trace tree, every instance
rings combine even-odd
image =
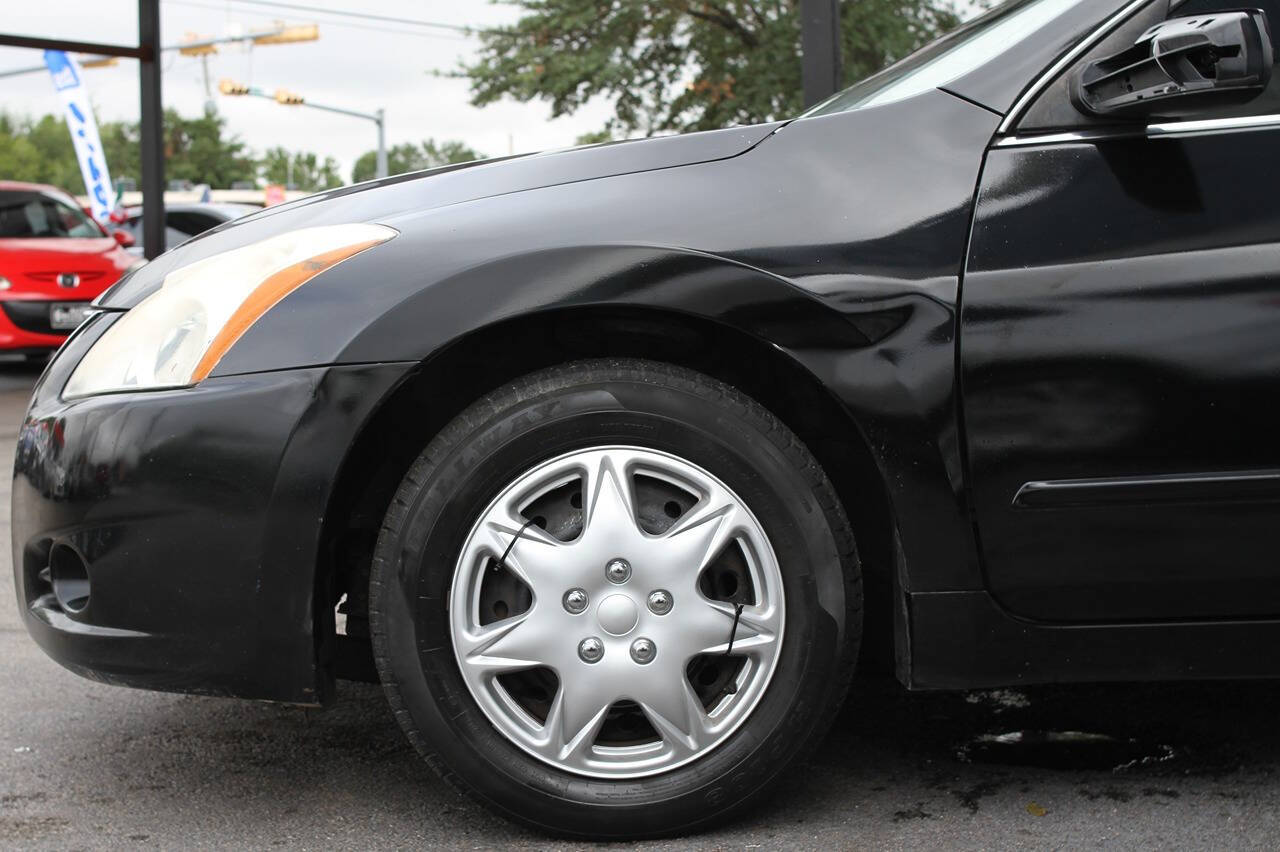
[[[612,133],[607,129],[603,129],[597,131],[587,132],[576,137],[574,144],[579,146],[597,144],[614,141]]]
[[[438,143],[433,139],[427,139],[420,146],[409,143],[394,146],[387,151],[388,174],[392,175],[483,159],[486,157],[458,140],[445,140]],[[353,183],[369,180],[376,176],[376,151],[368,151],[360,156],[354,164],[352,177]]]
[[[217,187],[229,187],[234,180],[254,180],[257,165],[239,137],[225,135],[225,120],[211,110],[196,118],[185,118],[173,110],[166,110],[164,116],[164,141],[166,177],[171,180],[185,180]],[[84,193],[83,182],[66,123],[62,118],[49,115],[33,120],[0,115],[0,175],[12,179],[52,184],[76,194]],[[105,122],[98,126],[109,170],[113,178],[140,177],[140,132],[137,123]]]
[[[699,130],[762,122],[795,115],[802,111],[799,0],[635,0],[603,3],[596,0],[509,0],[524,12],[514,25],[479,32],[482,44],[477,61],[462,65],[458,74],[470,80],[473,105],[481,106],[509,96],[524,103],[538,98],[550,102],[553,116],[569,115],[595,97],[612,101],[614,114],[602,131],[609,135]],[[959,20],[953,0],[841,0],[841,26],[844,79],[850,83],[866,77],[955,26]]]
[[[110,174],[115,181],[124,178],[132,179],[137,186],[141,181],[141,152],[140,129],[137,124],[122,122],[108,122],[99,125],[99,132]]]
[[[83,184],[70,135],[63,120],[47,115],[37,121],[13,118],[7,115],[0,115],[0,175],[7,179],[50,184],[83,193]]]
[[[325,157],[322,162],[317,154],[310,152],[289,152],[279,146],[267,149],[260,162],[261,175],[267,183],[290,186],[290,170],[292,179],[292,187],[308,193],[343,186],[337,161],[331,157]]]
[[[213,187],[230,187],[235,181],[252,181],[256,176],[256,163],[238,136],[224,137],[225,120],[210,106],[199,118],[186,119],[173,110],[165,110],[164,131],[165,172],[167,180],[185,180],[195,184],[207,184]]]

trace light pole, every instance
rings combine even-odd
[[[388,167],[385,140],[385,117],[383,108],[379,108],[375,113],[377,130],[376,173],[375,177],[382,178],[388,175]]]
[[[346,115],[375,122],[377,134],[376,165],[376,177],[381,178],[388,176],[388,166],[385,139],[385,115],[382,107],[372,113],[368,113],[335,106],[319,104],[307,101],[300,96],[277,89],[274,95],[265,95],[274,98],[277,102],[288,105],[304,106],[319,110]]]
[[[240,84],[224,78],[219,85],[221,94],[235,96],[251,96],[271,99],[283,105],[300,106],[346,115],[371,121],[375,123],[377,130],[376,177],[380,178],[388,176],[388,167],[385,140],[385,112],[380,108],[372,113],[368,113],[336,106],[314,103],[295,93],[282,89],[269,92],[259,87]]]
[[[839,0],[802,0],[800,5],[802,40],[802,77],[803,99],[806,108],[826,99],[841,89],[841,39],[840,6]]]

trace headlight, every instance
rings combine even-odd
[[[169,273],[158,290],[134,307],[102,335],[75,369],[62,393],[65,399],[113,391],[186,387],[207,377],[224,354],[268,310],[307,281],[344,260],[392,238],[397,232],[382,225],[349,224],[299,229],[198,261]]]

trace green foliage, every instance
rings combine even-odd
[[[310,152],[290,152],[278,146],[267,150],[260,161],[261,175],[267,183],[281,185],[306,192],[313,192],[343,186],[337,161],[331,157],[325,157],[322,162],[317,154]]]
[[[403,144],[391,147],[387,150],[388,172],[391,175],[404,173],[416,169],[411,163],[416,162],[419,152],[417,146],[410,144]],[[371,150],[364,153],[353,163],[352,182],[356,183],[376,178],[376,151]]]
[[[470,80],[473,105],[481,106],[509,96],[524,103],[536,99],[550,101],[553,116],[569,115],[596,97],[611,101],[615,112],[603,132],[610,135],[698,130],[761,122],[795,115],[802,111],[799,0],[510,0],[524,12],[514,25],[481,32],[482,45],[477,62],[462,65],[459,74]],[[862,79],[955,26],[959,20],[953,0],[841,0],[844,78],[849,83]]]
[[[393,175],[482,159],[486,157],[458,140],[445,140],[438,143],[433,139],[427,139],[420,146],[409,143],[393,146],[387,150],[388,174]],[[353,165],[352,182],[368,181],[376,176],[376,151],[368,151],[360,156]]]
[[[64,121],[52,116],[45,116],[37,121],[15,118],[3,113],[0,117],[0,179],[7,179],[51,184],[83,193],[83,183],[74,152],[72,141]]]
[[[575,145],[589,145],[615,141],[612,134],[609,130],[605,129],[597,131],[585,133],[578,136],[575,141]]]
[[[140,186],[141,176],[140,130],[137,124],[118,122],[109,122],[99,125],[99,132],[109,170],[113,180],[131,178]],[[72,152],[67,155],[78,177],[79,173]],[[84,190],[77,176],[76,195]],[[61,122],[59,126],[65,137],[66,129]]]
[[[173,110],[166,110],[164,117],[164,144],[166,179],[205,183],[215,187],[228,187],[236,180],[254,180],[257,165],[241,140],[224,135],[225,119],[210,110],[198,118],[185,118]],[[18,119],[0,113],[0,178],[50,184],[76,194],[84,193],[84,186],[69,133],[63,118],[47,115],[37,120]],[[137,123],[105,122],[98,127],[112,179],[129,178],[140,181],[140,132]]]
[[[197,184],[203,183],[215,187],[230,187],[235,181],[252,181],[256,176],[256,163],[238,136],[224,137],[225,120],[210,107],[200,117],[191,119],[183,118],[174,110],[165,110],[164,129],[165,180],[185,180]]]

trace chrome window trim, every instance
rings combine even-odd
[[[1154,0],[1132,0],[1060,58],[1046,71],[1020,96],[1006,115],[997,130],[998,134],[1007,134],[1020,118],[1025,110],[1059,73],[1104,38],[1113,30],[1138,10]]]
[[[1207,135],[1239,131],[1258,130],[1280,127],[1280,114],[1258,115],[1159,123],[1141,126],[1110,128],[1094,128],[1063,132],[1006,136],[997,140],[992,147],[1001,148],[1091,142],[1112,139],[1140,137],[1151,138],[1176,138],[1193,135]]]

